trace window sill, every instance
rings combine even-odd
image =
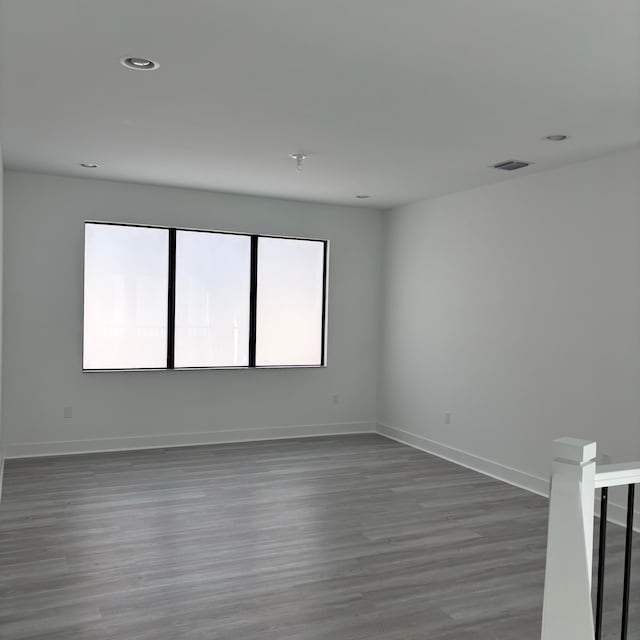
[[[322,365],[270,365],[251,367],[245,366],[233,367],[187,367],[161,368],[133,368],[111,369],[82,369],[82,373],[98,373],[121,372],[160,372],[183,371],[241,371],[262,370],[285,369],[323,369],[328,368],[326,364]]]

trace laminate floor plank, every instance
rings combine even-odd
[[[3,501],[0,505],[0,640],[538,640],[540,629],[548,501],[525,491],[373,434],[81,455],[6,461]],[[624,546],[623,530],[611,525],[609,532],[605,627],[607,640],[618,637]],[[640,640],[640,544],[635,537],[630,640]]]

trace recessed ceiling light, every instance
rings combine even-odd
[[[552,134],[554,135],[549,135],[545,137],[546,140],[553,141],[563,141],[567,140],[569,136],[568,135],[560,134]]]
[[[126,67],[131,69],[138,70],[154,70],[159,67],[159,63],[149,59],[137,57],[126,57],[121,60],[121,64]]]
[[[84,168],[98,168],[99,166],[98,164],[94,163],[80,163],[80,166]]]
[[[371,197],[370,195],[366,194],[359,194],[355,196],[355,198],[360,199],[367,199]]]

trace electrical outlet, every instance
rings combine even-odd
[[[445,425],[450,425],[452,420],[452,412],[450,411],[446,411],[444,414],[444,421]]]
[[[70,406],[67,406],[63,407],[63,417],[66,419],[71,419],[72,417],[72,407]]]

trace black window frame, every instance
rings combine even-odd
[[[82,371],[88,373],[98,372],[157,371],[229,370],[272,369],[310,369],[327,367],[327,322],[329,241],[325,239],[291,236],[263,234],[252,234],[243,232],[215,230],[134,223],[111,222],[87,220],[84,224],[84,230],[88,224],[95,225],[159,229],[168,231],[168,292],[167,345],[167,367],[131,368],[84,368],[84,284],[86,258],[84,254],[86,250],[86,231],[83,237],[83,306]],[[199,367],[175,367],[175,312],[176,292],[175,288],[176,278],[176,240],[178,231],[240,236],[251,238],[250,262],[249,347],[248,365]],[[258,263],[258,247],[260,238],[272,238],[316,242],[323,244],[323,286],[321,336],[321,364],[256,365],[257,309]]]

